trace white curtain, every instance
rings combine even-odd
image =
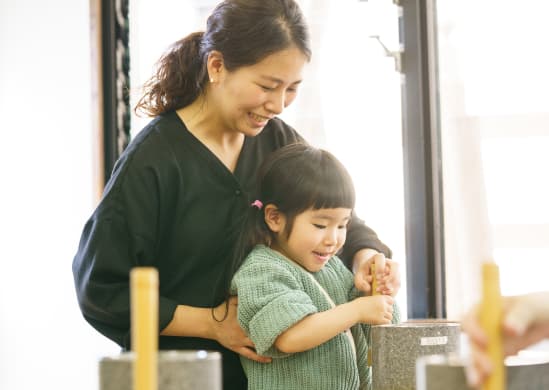
[[[493,261],[492,235],[487,213],[480,143],[479,131],[457,126],[452,129],[446,129],[443,133],[444,173],[444,197],[446,282],[447,296],[447,315],[449,319],[459,320],[462,314],[478,299],[481,288],[480,271],[480,263],[487,261]]]
[[[549,160],[545,152],[549,145],[549,57],[543,49],[549,29],[545,21],[549,5],[540,0],[526,0],[517,7],[517,2],[486,0],[481,2],[469,0],[462,1],[438,0],[437,5],[441,121],[443,150],[447,304],[448,318],[457,319],[480,297],[480,264],[493,258],[500,267],[500,282],[503,294],[526,293],[544,288],[549,269],[549,185],[546,179]]]

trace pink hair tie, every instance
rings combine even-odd
[[[261,210],[263,206],[263,203],[259,200],[255,200],[255,201],[251,203],[251,206],[255,207],[259,210]]]

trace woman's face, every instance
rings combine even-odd
[[[219,73],[218,85],[214,85],[213,91],[215,98],[215,103],[220,109],[220,116],[221,124],[226,130],[239,132],[249,136],[255,136],[263,129],[270,119],[281,113],[295,99],[298,87],[301,82],[303,69],[308,59],[298,48],[292,47],[273,53],[254,65],[242,67],[229,73],[225,68]]]

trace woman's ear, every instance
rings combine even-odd
[[[220,52],[216,50],[212,50],[208,55],[207,61],[207,65],[208,75],[210,82],[213,83],[219,82],[222,76],[225,69],[224,66],[224,60],[223,56]]]
[[[285,224],[285,219],[284,214],[280,212],[276,206],[272,204],[269,204],[264,207],[264,214],[265,222],[271,231],[278,233],[283,231]]]

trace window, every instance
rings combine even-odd
[[[541,49],[549,32],[545,19],[549,6],[545,2],[530,0],[520,3],[493,1],[465,2],[437,1],[438,23],[441,129],[444,147],[445,218],[447,250],[446,254],[449,312],[457,314],[479,297],[478,290],[473,291],[465,283],[478,282],[479,262],[488,254],[480,248],[485,244],[471,232],[483,232],[478,226],[484,224],[484,218],[476,212],[483,209],[484,195],[486,200],[486,229],[483,240],[491,238],[491,254],[500,267],[501,292],[506,295],[530,292],[546,288],[546,276],[549,271],[549,184],[547,180],[549,137],[549,76],[546,71],[549,66],[549,56]],[[468,267],[462,264],[476,262]]]

